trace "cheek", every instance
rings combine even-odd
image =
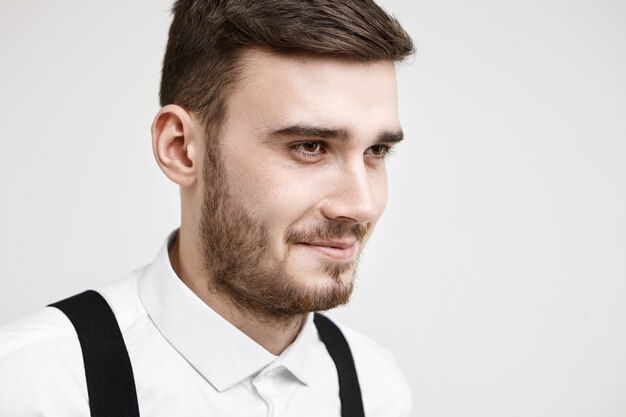
[[[229,170],[228,184],[232,196],[242,203],[246,208],[257,214],[268,213],[274,213],[282,216],[297,209],[297,207],[305,202],[308,193],[304,191],[308,187],[296,181],[294,176],[272,168],[267,164],[255,164],[251,166],[239,165],[236,170]]]
[[[241,204],[248,214],[263,224],[269,233],[273,245],[277,247],[282,244],[285,232],[290,226],[304,218],[319,198],[312,186],[312,181],[308,183],[299,178],[290,170],[280,169],[279,164],[262,163],[252,160],[239,160],[227,166],[228,187],[231,198]]]

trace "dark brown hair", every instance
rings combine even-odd
[[[390,16],[371,0],[177,0],[173,7],[173,19],[163,65],[160,95],[161,105],[176,104],[196,113],[207,126],[208,132],[217,134],[224,117],[227,97],[238,77],[238,57],[245,48],[258,47],[281,53],[309,53],[343,57],[364,61],[388,60],[398,62],[412,54],[414,49],[411,39],[395,18]]]

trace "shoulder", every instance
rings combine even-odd
[[[81,409],[81,403],[70,402],[59,404],[58,398],[80,398],[86,395],[82,357],[76,334],[69,320],[56,308],[46,307],[28,316],[0,328],[0,392],[12,394],[0,396],[0,415],[25,416],[37,415],[43,410],[47,410],[53,415],[58,415],[56,411],[70,415],[77,409]]]
[[[3,326],[0,330],[0,392],[12,392],[11,396],[0,395],[0,415],[31,416],[45,410],[52,415],[88,415],[87,395],[81,349],[76,332],[69,319],[58,308],[46,307],[32,314]],[[138,300],[136,293],[136,278],[132,276],[98,290],[111,306],[116,315],[123,332],[144,315],[140,302],[133,301],[133,297]]]
[[[77,337],[70,322],[67,318],[60,310],[50,307],[46,307],[30,315],[17,320],[0,328],[0,364],[8,358],[13,357],[32,350],[36,350],[38,346],[56,342],[60,340],[72,340]]]
[[[410,416],[412,407],[412,394],[407,380],[391,352],[383,347],[371,338],[341,323],[334,320],[348,341],[353,355],[361,387],[366,414],[373,416],[391,416],[406,417]]]
[[[39,346],[45,346],[49,344],[67,343],[74,344],[79,343],[73,326],[67,316],[58,309],[53,307],[45,307],[29,315],[0,327],[0,361],[12,356],[35,349]],[[136,321],[146,314],[137,295],[137,276],[134,274],[129,277],[97,290],[105,299],[114,312],[117,320],[122,330],[131,326]]]

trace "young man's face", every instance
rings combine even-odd
[[[387,191],[385,161],[387,150],[402,137],[397,112],[396,78],[393,63],[384,61],[365,63],[333,58],[304,55],[282,55],[253,50],[245,53],[242,77],[228,97],[227,117],[221,130],[218,148],[210,147],[205,162],[205,196],[200,227],[206,264],[216,289],[225,293],[242,306],[267,315],[282,316],[327,309],[348,302],[359,254],[385,207]]]

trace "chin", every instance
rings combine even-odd
[[[346,273],[344,277],[340,280],[326,274],[320,276],[320,280],[315,280],[317,284],[311,285],[309,281],[305,288],[301,287],[300,298],[296,304],[306,306],[303,310],[307,312],[325,311],[346,304],[350,301],[353,290],[353,274]]]

